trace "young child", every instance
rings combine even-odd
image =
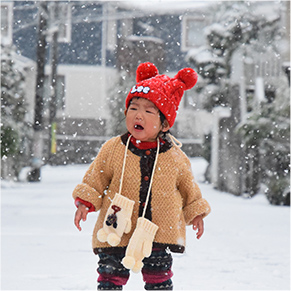
[[[92,245],[94,253],[99,255],[98,270],[98,290],[121,290],[129,278],[130,270],[137,272],[141,270],[146,290],[173,290],[172,278],[173,274],[171,270],[172,262],[171,252],[183,253],[185,249],[186,235],[185,225],[192,225],[197,234],[198,239],[202,236],[204,229],[203,218],[210,213],[210,205],[202,198],[200,190],[192,175],[190,161],[181,150],[172,136],[168,132],[174,123],[178,107],[185,90],[192,88],[197,83],[197,73],[190,68],[181,69],[174,78],[159,74],[157,69],[152,63],[144,63],[138,66],[136,74],[137,83],[126,98],[125,110],[127,133],[111,139],[104,144],[83,178],[83,182],[74,189],[73,195],[77,209],[74,222],[77,228],[81,231],[80,220],[85,221],[88,213],[94,211],[100,211],[93,233]]]

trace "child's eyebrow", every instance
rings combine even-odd
[[[160,110],[154,105],[156,104],[147,104],[145,105],[144,105],[146,109],[152,109],[158,111]],[[140,105],[139,103],[134,101],[133,99],[132,101],[131,101],[129,106],[132,105],[136,106],[140,106]]]
[[[150,108],[158,110],[157,106],[154,105],[156,104],[146,104],[145,106],[146,108]]]
[[[133,99],[131,100],[129,105],[134,104],[135,105],[139,104],[134,100]]]
[[[156,111],[158,111],[158,108],[157,107],[153,105],[146,106],[147,109],[152,109]]]
[[[130,102],[129,106],[133,105],[138,106],[138,103],[136,103],[133,101],[131,102]]]

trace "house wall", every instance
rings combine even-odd
[[[99,149],[106,139],[106,125],[110,120],[108,96],[108,91],[114,82],[117,75],[116,70],[112,68],[97,66],[80,66],[60,65],[58,68],[58,75],[63,75],[65,80],[65,106],[63,110],[59,110],[56,117],[57,130],[56,134],[57,146],[56,154],[50,154],[50,147],[49,134],[47,133],[44,138],[45,142],[45,148],[44,153],[52,164],[90,163],[97,153]]]
[[[107,119],[109,114],[107,100],[108,90],[115,82],[116,76],[117,78],[116,70],[112,68],[96,66],[80,66],[60,65],[58,68],[58,75],[65,75],[65,107],[63,115],[67,117],[74,118],[103,119]]]

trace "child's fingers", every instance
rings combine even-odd
[[[77,209],[75,216],[74,223],[76,227],[77,227],[79,231],[81,231],[80,222],[81,218],[81,214]]]
[[[85,221],[86,221],[87,213],[87,211],[83,211],[82,214],[82,220]]]
[[[196,236],[198,240],[203,234],[204,232],[204,222],[202,218],[200,217],[202,216],[197,216],[192,222],[193,229],[196,233]]]
[[[203,235],[204,231],[204,224],[202,219],[198,224],[198,226],[197,239],[198,239]]]
[[[197,231],[195,230],[199,229],[199,221],[198,220],[194,220],[193,223],[193,230]]]
[[[197,232],[196,236],[197,234],[197,239],[200,239],[201,235],[202,237],[203,231],[202,233],[201,229]]]

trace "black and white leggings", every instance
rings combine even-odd
[[[142,272],[143,280],[145,283],[145,290],[173,290],[173,286],[171,278],[174,275],[171,269],[172,265],[172,257],[170,253],[164,250],[154,249],[150,257],[144,259],[143,261],[144,265],[141,272]],[[98,267],[97,271],[99,275],[98,280],[98,285],[97,290],[122,290],[122,286],[126,285],[130,275],[130,271],[123,266],[121,262],[125,254],[109,254],[101,253],[98,254],[100,259],[98,263]]]

